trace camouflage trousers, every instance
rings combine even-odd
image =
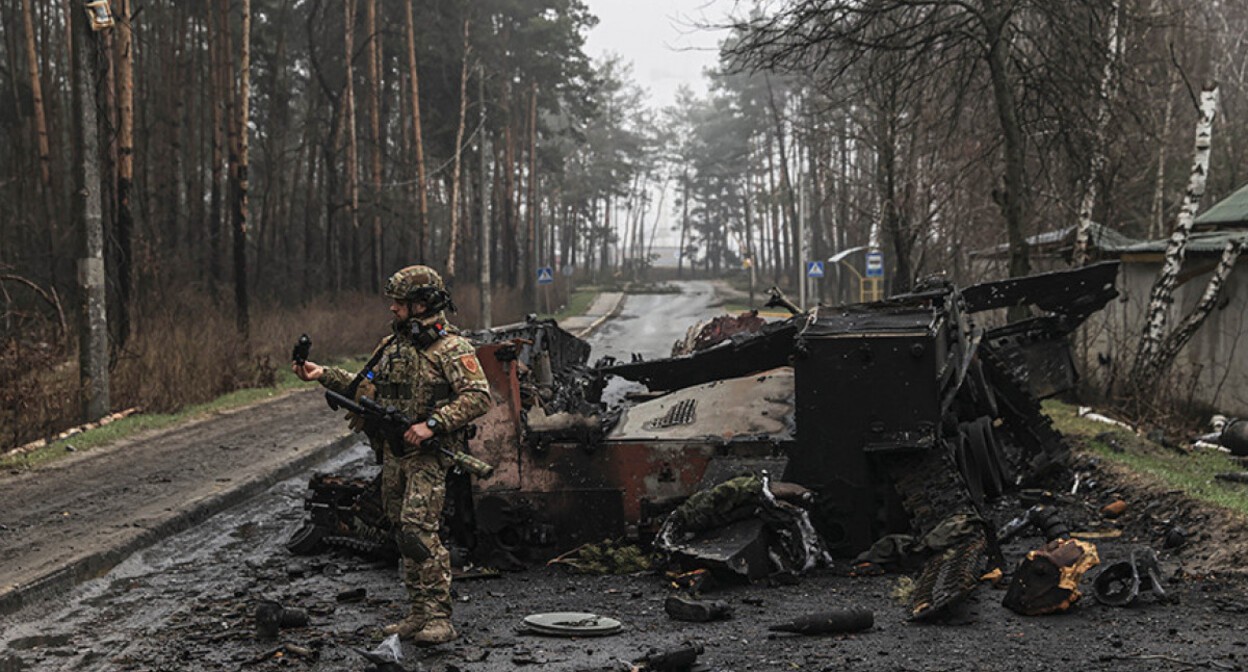
[[[450,618],[452,606],[450,594],[451,580],[450,554],[442,544],[438,536],[445,497],[445,480],[447,469],[439,455],[413,450],[400,459],[387,451],[384,459],[382,473],[382,499],[387,517],[397,526],[397,532],[415,534],[430,551],[430,556],[422,562],[408,557],[403,557],[401,573],[410,597],[412,615],[427,620]]]

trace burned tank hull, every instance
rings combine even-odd
[[[953,517],[976,518],[986,500],[1062,465],[1068,449],[1039,408],[1037,399],[1069,387],[1076,377],[1065,336],[1114,296],[1115,263],[973,287],[962,291],[946,282],[929,282],[916,292],[875,303],[819,309],[730,335],[689,355],[659,360],[589,365],[590,347],[547,320],[535,320],[473,335],[495,402],[470,443],[469,452],[495,466],[495,476],[484,481],[455,475],[448,486],[447,536],[482,563],[499,567],[548,558],[581,544],[609,538],[648,539],[672,510],[689,496],[747,471],[804,485],[814,493],[810,516],[828,548],[839,556],[855,555],[889,532],[927,532]],[[1033,305],[1040,314],[1031,320],[988,331],[976,325],[972,315],[1015,305]],[[603,404],[599,396],[610,375],[644,383],[651,393],[614,405]],[[988,539],[980,535],[968,547],[982,548]]]

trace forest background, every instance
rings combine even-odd
[[[81,421],[78,374],[83,226],[75,198],[81,165],[98,160],[109,334],[110,409],[171,410],[243,387],[272,384],[297,334],[313,333],[320,356],[354,355],[369,349],[386,327],[384,277],[398,267],[421,260],[445,270],[466,328],[482,326],[481,296],[491,297],[490,323],[505,323],[546,307],[536,283],[537,267],[557,268],[554,304],[565,302],[572,284],[653,280],[653,250],[661,221],[681,250],[679,275],[731,276],[749,259],[763,280],[791,288],[801,262],[860,245],[885,250],[891,291],[904,291],[915,278],[940,270],[961,284],[1032,269],[1024,238],[1091,219],[1138,238],[1157,238],[1170,232],[1188,180],[1200,90],[1219,85],[1206,203],[1226,195],[1246,181],[1248,5],[1217,0],[974,0],[967,2],[784,0],[737,4],[707,96],[681,91],[674,106],[655,110],[620,59],[590,60],[583,44],[596,19],[579,0],[110,0],[114,24],[92,34],[82,70],[69,17],[84,14],[82,0],[0,0],[0,379],[0,446],[16,445]],[[83,157],[74,93],[83,91],[90,77],[99,156]],[[972,263],[972,251],[1003,244],[1010,250],[1004,269]]]

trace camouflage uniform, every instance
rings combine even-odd
[[[412,320],[394,326],[399,335],[387,348],[385,339],[380,347],[386,348],[373,370],[376,399],[382,406],[394,406],[418,422],[430,418],[437,422],[435,433],[447,448],[464,449],[467,424],[487,411],[491,402],[489,386],[470,342],[448,325],[441,313],[418,321],[420,325],[442,324],[445,334],[422,349],[412,334]],[[405,445],[406,455],[398,458],[392,446],[385,446],[382,473],[383,505],[398,534],[413,534],[431,553],[426,560],[403,557],[402,574],[412,602],[408,623],[410,628],[441,620],[449,622],[451,614],[450,585],[450,556],[438,537],[445,494],[445,477],[451,462],[440,452]],[[327,367],[320,381],[328,388],[345,394],[354,376],[342,369]]]

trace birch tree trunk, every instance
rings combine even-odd
[[[412,122],[417,168],[417,194],[418,202],[417,243],[416,256],[417,260],[424,260],[428,249],[427,242],[429,238],[427,184],[420,109],[419,81],[417,67],[415,34],[413,14],[413,0],[407,0],[406,5],[405,24],[407,36],[408,65],[410,85]]]
[[[1118,0],[1113,0],[1111,4],[1109,23],[1107,30],[1107,54],[1099,89],[1100,95],[1095,120],[1092,154],[1080,206],[1073,256],[1073,266],[1080,267],[1086,265],[1089,259],[1090,237],[1093,213],[1100,179],[1107,163],[1106,151],[1108,126],[1110,118],[1110,105],[1115,89],[1114,75],[1119,55],[1119,19],[1120,5]]]
[[[1233,271],[1246,243],[1242,240],[1228,241],[1225,247],[1220,261],[1206,287],[1201,299],[1193,309],[1175,328],[1162,344],[1157,355],[1150,364],[1148,372],[1150,378],[1155,381],[1166,372],[1177,356],[1180,350],[1187,344],[1216,306],[1224,288],[1227,279]]]
[[[538,304],[536,278],[537,258],[536,219],[538,210],[537,195],[536,153],[537,115],[537,85],[535,81],[531,86],[530,95],[528,135],[529,139],[528,194],[526,200],[528,208],[525,252],[526,262],[524,271],[526,275],[525,286],[527,290],[526,294],[531,310],[536,310]]]
[[[1215,85],[1202,90],[1200,101],[1201,117],[1196,127],[1194,161],[1183,203],[1178,216],[1175,228],[1168,243],[1162,268],[1151,290],[1143,332],[1132,368],[1132,379],[1137,391],[1142,392],[1149,382],[1148,374],[1154,367],[1161,348],[1174,291],[1183,262],[1194,219],[1207,184],[1212,126],[1218,103],[1218,89]]]
[[[459,117],[453,159],[451,196],[450,203],[450,227],[448,241],[448,258],[446,268],[446,277],[448,283],[453,281],[456,271],[456,250],[459,233],[459,199],[461,188],[462,145],[465,131],[467,100],[467,88],[471,47],[469,38],[470,34],[470,21],[465,18],[463,26],[463,58],[461,69]]]

